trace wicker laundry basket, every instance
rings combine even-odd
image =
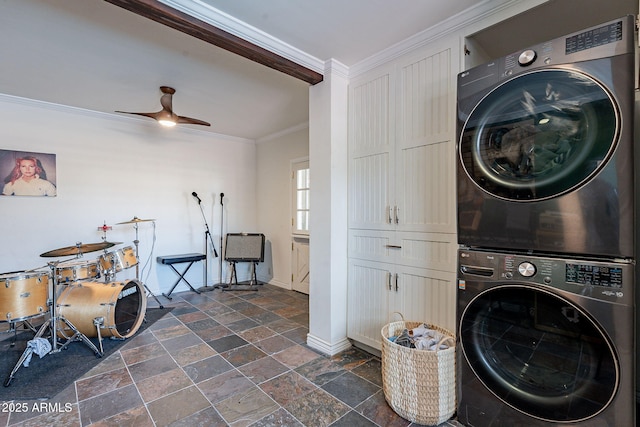
[[[456,386],[455,341],[454,334],[439,326],[427,324],[428,327],[444,335],[440,343],[446,343],[450,346],[446,349],[431,351],[405,347],[394,343],[388,338],[400,334],[403,329],[414,329],[424,322],[409,322],[404,320],[391,322],[382,328],[382,373],[383,389],[386,401],[397,414],[410,421],[426,425],[437,425],[450,419],[456,411]]]

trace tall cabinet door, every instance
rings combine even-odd
[[[406,59],[399,67],[399,78],[398,103],[400,110],[398,116],[399,128],[397,132],[396,186],[397,212],[397,228],[403,230],[446,233],[455,233],[455,120],[455,98],[454,77],[451,64],[452,49],[448,48],[437,52],[426,54],[421,52]]]
[[[372,229],[389,229],[392,223],[391,210],[394,203],[393,197],[394,181],[393,170],[395,161],[393,152],[395,128],[393,120],[395,107],[393,102],[394,92],[390,68],[384,68],[376,73],[363,76],[351,83],[349,112],[350,116],[349,137],[349,180],[350,184],[349,203],[349,224],[351,228]]]

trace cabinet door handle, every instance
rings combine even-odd
[[[388,288],[390,292],[392,289],[392,274],[389,272],[387,272],[387,276]]]
[[[388,244],[384,246],[387,248],[394,249],[399,249],[403,248],[399,245],[392,245]]]
[[[394,208],[395,224],[399,224],[399,214],[400,210],[398,206],[395,206]]]
[[[387,220],[388,224],[392,224],[393,222],[392,213],[393,215],[392,209],[394,209],[390,206],[388,206],[387,209]]]
[[[397,272],[395,275],[395,291],[398,292],[398,287],[399,275]]]

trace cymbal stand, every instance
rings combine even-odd
[[[134,222],[135,235],[135,239],[133,242],[135,246],[135,254],[137,262],[136,261],[135,270],[136,274],[135,275],[136,279],[143,285],[148,295],[154,298],[157,303],[159,304],[159,308],[163,309],[164,307],[157,297],[140,278],[139,267],[140,262],[139,255],[139,237],[138,222]]]

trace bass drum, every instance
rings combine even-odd
[[[67,320],[81,332],[88,337],[98,337],[96,325],[100,325],[100,333],[102,337],[128,338],[135,334],[141,325],[146,311],[147,301],[143,286],[137,279],[124,282],[116,282],[104,283],[91,281],[74,284],[64,287],[57,300],[58,313],[62,318],[58,335],[67,338],[73,336],[74,332],[64,320]]]

